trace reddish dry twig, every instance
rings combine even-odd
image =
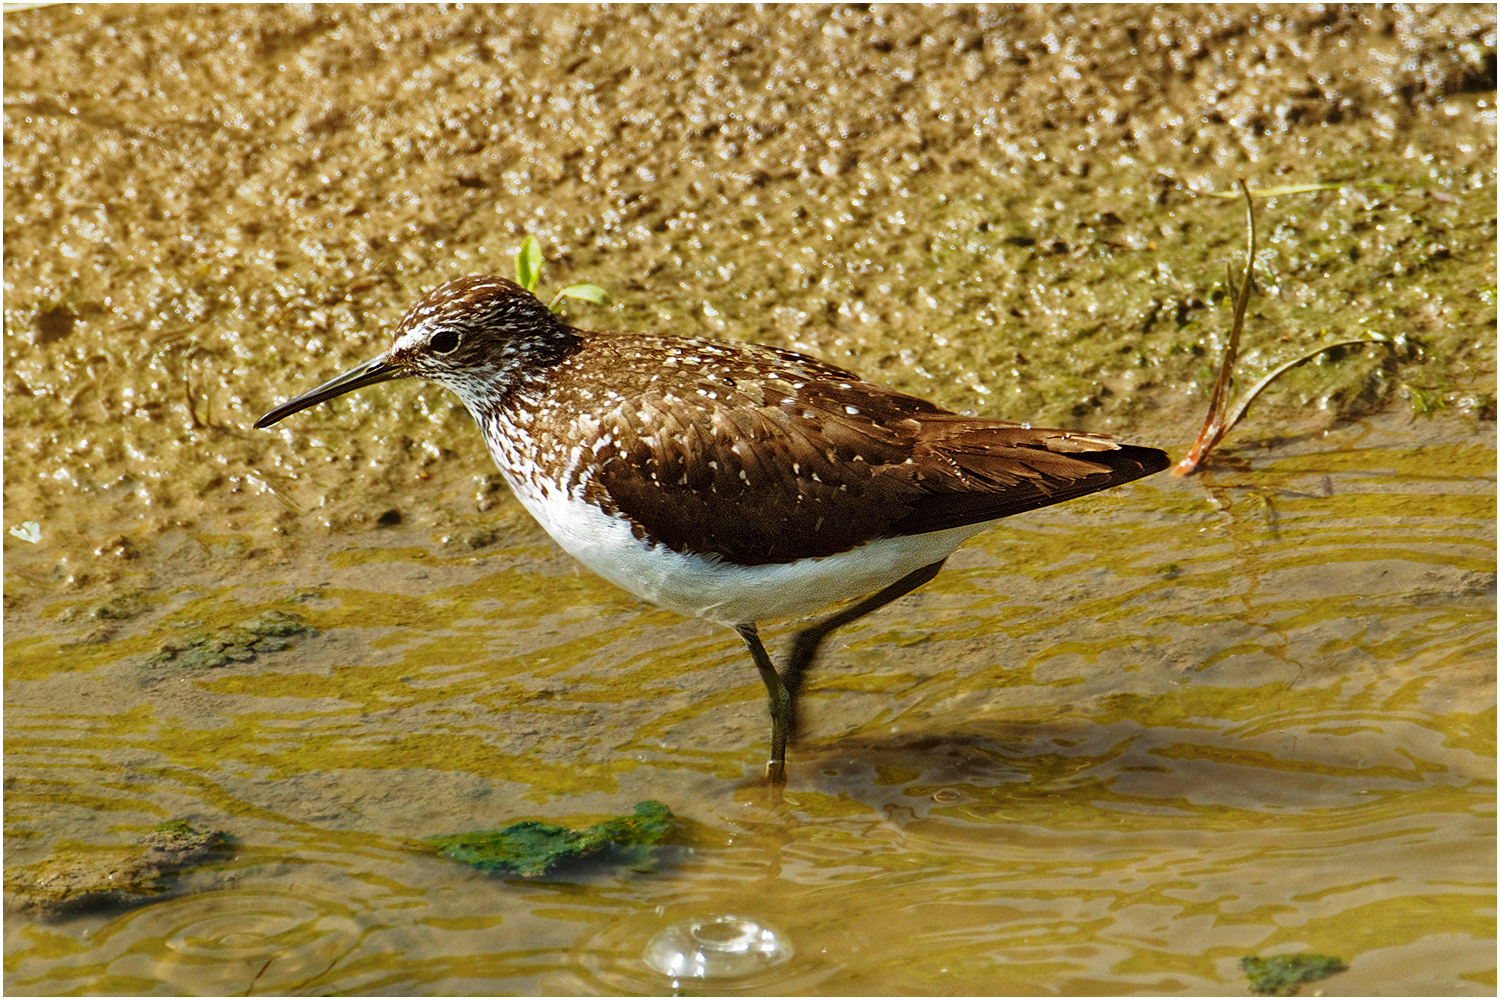
[[[1236,282],[1232,263],[1228,267],[1229,286],[1235,293],[1232,327],[1203,427],[1188,454],[1172,468],[1171,474],[1181,476],[1193,473],[1218,444],[1243,418],[1251,404],[1270,383],[1287,371],[1332,348],[1363,343],[1392,344],[1388,337],[1377,334],[1321,345],[1275,368],[1255,385],[1230,412],[1228,398],[1253,279],[1253,270],[1256,257],[1256,227],[1251,193],[1243,177],[1238,183],[1245,199],[1248,235],[1247,267]]]

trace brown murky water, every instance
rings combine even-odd
[[[1349,962],[1327,992],[1492,993],[1495,987],[1495,122],[1493,11],[821,9],[45,9],[6,15],[5,495],[6,990],[13,993],[659,993],[672,987],[639,958],[652,934],[681,918],[737,911],[773,922],[798,950],[786,966],[713,991],[849,993],[1244,993],[1238,957],[1315,950]],[[545,284],[591,279],[615,292],[614,309],[569,306],[574,322],[755,340],[800,348],[959,409],[1112,432],[1180,453],[1193,435],[1224,329],[1223,263],[1240,244],[1238,204],[1205,197],[1241,175],[1258,188],[1340,180],[1349,187],[1262,199],[1262,287],[1247,336],[1247,377],[1318,341],[1370,330],[1402,338],[1396,352],[1329,354],[1276,386],[1208,472],[1188,482],[1163,477],[1009,522],[961,549],[929,587],[841,634],[814,675],[784,799],[753,779],[765,755],[764,693],[733,634],[642,605],[562,557],[489,474],[472,426],[436,389],[383,386],[260,434],[247,427],[266,407],[372,353],[417,291],[460,272],[507,271],[522,233],[537,232],[550,252]],[[583,822],[664,800],[684,822],[648,872],[582,866],[546,882],[484,876],[431,854],[417,838],[530,818]],[[233,847],[142,904],[50,920],[25,907],[37,865],[104,866],[145,830],[175,818],[231,833]],[[317,628],[212,667],[155,654],[273,610]]]

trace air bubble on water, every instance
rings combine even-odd
[[[650,968],[676,979],[712,979],[743,978],[783,964],[793,956],[794,948],[790,940],[779,930],[755,919],[728,914],[695,918],[675,923],[655,936],[648,945],[643,956]]]

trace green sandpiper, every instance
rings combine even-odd
[[[785,349],[651,334],[589,332],[569,326],[523,287],[502,278],[475,276],[450,281],[433,290],[405,315],[387,352],[269,411],[254,424],[258,429],[355,389],[409,376],[429,379],[455,392],[478,424],[493,459],[522,504],[561,547],[598,575],[656,605],[732,627],[746,644],[769,694],[772,729],[768,779],[782,783],[798,692],[821,644],[833,631],[931,581],[952,550],[999,519],[1104,490],[1165,469],[1169,458],[1159,449],[1121,444],[1107,436],[965,416],[869,382],[844,369]],[[811,614],[839,600],[863,598],[797,633],[785,666],[778,672],[757,634],[758,621]]]

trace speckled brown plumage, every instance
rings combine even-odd
[[[874,538],[923,532],[987,521],[1081,496],[1158,470],[1157,451],[1116,445],[1109,438],[966,417],[869,383],[850,372],[794,353],[763,347],[650,336],[578,333],[570,351],[550,364],[544,388],[525,386],[495,401],[507,434],[529,437],[536,471],[611,513],[629,516],[639,538],[682,552],[710,553],[746,566],[840,553]],[[572,461],[571,448],[581,444],[590,450],[587,463]]]
[[[424,298],[403,320],[389,362],[419,376],[439,378],[466,398],[508,474],[536,490],[558,489],[631,521],[637,539],[744,565],[776,563],[843,552],[875,538],[932,531],[991,520],[1078,497],[1158,471],[1166,461],[1160,451],[1116,444],[1108,437],[966,417],[862,380],[852,372],[786,350],[685,338],[586,332],[567,327],[531,295],[504,279],[475,277],[449,282]],[[435,355],[430,337],[439,329],[459,335],[453,351]]]

